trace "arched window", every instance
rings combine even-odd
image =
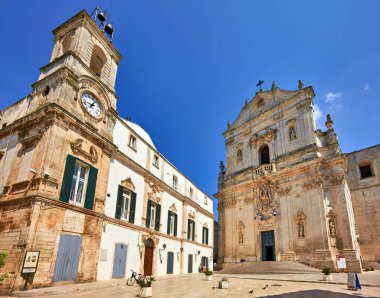
[[[265,145],[261,147],[259,151],[259,155],[260,165],[265,164],[270,164],[269,148],[268,145]]]
[[[369,161],[364,161],[359,164],[360,176],[361,180],[362,179],[374,176],[372,170],[371,166],[371,162]]]
[[[101,77],[102,70],[106,62],[106,56],[102,50],[99,46],[95,45],[92,53],[90,65],[91,70],[93,70],[97,76]]]

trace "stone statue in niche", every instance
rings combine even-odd
[[[242,229],[240,232],[239,230],[239,244],[243,244],[244,242],[244,237]]]
[[[331,218],[329,221],[329,226],[330,236],[334,238],[336,237],[336,229],[334,221]]]
[[[225,171],[225,167],[222,160],[221,162],[220,160],[220,167],[219,165],[220,170],[219,175],[221,176],[225,174],[226,170]]]
[[[290,126],[292,127],[289,127],[289,136],[290,140],[294,140],[297,139],[295,127],[294,126]]]
[[[238,163],[240,160],[241,162],[243,158],[242,151],[241,149],[238,149],[237,154],[237,159]]]
[[[304,88],[304,85],[301,79],[300,81],[299,79],[298,88],[300,90]]]
[[[298,237],[300,238],[304,238],[305,236],[304,230],[304,226],[303,223],[299,223],[301,224],[298,224]]]

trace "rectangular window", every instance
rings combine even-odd
[[[135,136],[131,134],[129,138],[129,141],[128,146],[134,150],[137,150],[137,140]]]
[[[195,239],[195,222],[193,220],[189,219],[188,220],[188,224],[187,239],[190,240],[194,241]]]
[[[173,182],[173,188],[176,189],[178,188],[178,180],[177,176],[173,175],[173,179],[172,184]]]
[[[206,196],[204,198],[204,204],[207,205],[208,204],[208,200]]]
[[[153,165],[157,168],[159,168],[159,157],[156,155],[154,155],[153,160]]]
[[[91,210],[93,209],[96,188],[97,182],[98,170],[90,165],[78,159],[71,155],[67,155],[66,163],[62,182],[60,196],[60,201],[73,204]]]
[[[125,189],[124,189],[122,194],[121,211],[121,219],[127,220],[128,222],[129,218],[130,209],[131,197],[131,193],[129,190]]]
[[[189,197],[192,201],[194,197],[194,191],[192,187],[190,187],[189,190]]]
[[[86,193],[88,178],[89,171],[89,167],[86,165],[78,161],[76,161],[72,178],[72,182],[71,187],[69,203],[82,207],[84,204]]]
[[[134,223],[135,218],[136,200],[136,193],[120,185],[119,184],[118,190],[118,194],[116,206],[115,217],[117,219],[121,219],[127,221],[131,223]]]
[[[208,229],[209,228],[203,227],[202,234],[202,244],[204,244],[208,245]]]
[[[155,228],[156,214],[156,205],[155,203],[151,203],[150,214],[150,219],[149,228],[153,229]]]
[[[174,235],[174,213],[171,212],[170,217],[170,226],[169,233],[170,235]]]
[[[373,175],[372,176],[371,165],[370,164],[366,165],[360,166],[360,170],[361,178],[362,179],[369,177],[372,177]]]

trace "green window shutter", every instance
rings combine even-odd
[[[91,166],[90,167],[90,172],[89,172],[87,188],[86,194],[84,207],[91,210],[93,209],[95,194],[96,185],[97,181],[98,171],[97,169]]]
[[[209,231],[207,227],[206,229],[206,243],[208,246],[208,236],[209,232],[208,234]]]
[[[64,202],[69,202],[70,195],[73,177],[75,167],[76,159],[76,158],[70,155],[68,155],[66,161],[66,163],[62,183],[60,196],[60,200]]]
[[[116,206],[115,217],[116,219],[120,219],[121,217],[122,199],[123,193],[123,188],[120,184],[118,187],[118,192]]]
[[[191,222],[190,224],[190,219],[188,219],[187,232],[187,240],[190,240],[191,239],[190,230],[190,226]]]
[[[131,197],[130,209],[129,220],[130,223],[134,223],[135,219],[136,200],[137,195],[136,194],[135,192],[132,192]]]
[[[161,209],[161,205],[157,204],[156,207],[156,215],[155,230],[158,231],[159,231],[160,225],[160,219]]]
[[[192,223],[191,223],[193,227],[192,232],[192,241],[195,241],[195,223],[193,220]]]
[[[205,236],[204,238],[205,234],[205,227],[203,227],[202,230],[202,244],[206,243],[205,242]]]
[[[167,228],[167,234],[170,235],[170,231],[171,217],[171,212],[169,209],[168,213]]]
[[[174,214],[174,236],[177,236],[177,222],[178,218],[177,214]]]
[[[146,223],[146,227],[149,228],[150,218],[151,204],[151,200],[148,200],[147,205],[147,212]]]

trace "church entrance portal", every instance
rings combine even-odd
[[[272,230],[270,231],[265,231],[261,232],[261,237],[262,255],[262,261],[275,261],[275,242],[274,231]]]

